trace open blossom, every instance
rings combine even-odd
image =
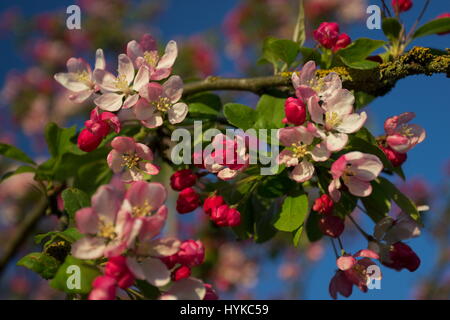
[[[178,51],[176,42],[172,40],[168,42],[163,56],[159,56],[157,45],[155,40],[150,34],[144,34],[139,42],[132,40],[127,45],[127,54],[137,68],[144,66],[148,69],[150,80],[158,81],[167,78],[171,73],[173,65],[178,55]]]
[[[102,94],[94,100],[94,103],[103,110],[112,112],[117,111],[121,108],[129,108],[135,105],[139,98],[139,92],[149,81],[149,71],[144,67],[139,68],[135,77],[135,70],[132,62],[128,56],[124,54],[120,54],[118,58],[118,75],[117,77],[103,69],[96,69],[93,74],[96,84],[100,87]]]
[[[312,145],[314,138],[317,134],[317,130],[314,126],[308,125],[308,127],[302,127],[304,126],[283,128],[278,131],[278,134],[281,144],[286,147],[278,156],[278,164],[284,164],[288,167],[294,167],[293,171],[290,173],[290,177],[297,182],[304,182],[312,178],[315,171],[312,161],[325,161],[329,158],[330,154],[323,144]]]
[[[163,125],[163,115],[167,113],[168,120],[172,124],[176,124],[182,122],[185,118],[189,109],[186,104],[178,101],[181,99],[183,88],[183,80],[178,76],[172,76],[162,85],[152,82],[143,87],[141,91],[141,96],[145,99],[140,99],[134,109],[135,117],[145,126],[149,128],[154,128]]]
[[[331,165],[331,173],[333,179],[328,188],[328,190],[332,198],[335,202],[339,201],[341,184],[341,178],[351,194],[360,197],[368,197],[372,192],[372,188],[370,181],[376,179],[381,172],[383,168],[381,161],[375,155],[362,153],[357,151],[346,154],[342,156]]]
[[[92,94],[98,90],[93,75],[90,65],[86,61],[81,58],[72,58],[67,61],[67,73],[57,73],[54,77],[56,81],[73,93],[73,94],[69,96],[69,99],[77,103],[80,103],[88,99]],[[105,66],[105,61],[103,52],[101,49],[97,49],[96,53],[95,70],[104,70]]]
[[[84,208],[77,211],[75,216],[76,226],[81,233],[87,235],[72,245],[72,255],[80,259],[96,259],[103,256],[108,257],[118,256],[128,248],[134,240],[136,233],[134,229],[134,220],[129,212],[120,209],[123,195],[122,191],[118,190],[111,185],[105,185],[100,187],[92,197],[92,207]]]
[[[111,145],[113,149],[108,155],[107,160],[109,166],[115,174],[123,172],[122,179],[126,182],[142,180],[143,178],[143,174],[155,175],[159,173],[159,168],[151,163],[153,160],[153,154],[150,148],[143,144],[135,142],[133,138],[129,137],[117,137],[112,140]]]
[[[415,113],[411,112],[407,112],[387,119],[384,124],[384,128],[386,133],[386,141],[387,145],[397,152],[401,153],[405,153],[412,149],[416,145],[420,143],[425,139],[426,135],[425,130],[418,125],[414,124],[409,124],[410,121],[415,118]]]
[[[217,177],[223,180],[228,180],[233,178],[240,172],[244,170],[248,167],[249,160],[249,156],[246,151],[245,138],[240,135],[236,135],[233,139],[223,134],[217,134],[214,138],[211,144],[215,150],[209,154],[204,156],[205,167],[209,172],[217,173]]]

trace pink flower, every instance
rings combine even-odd
[[[402,242],[397,242],[390,247],[389,254],[389,261],[382,261],[383,265],[398,271],[402,270],[403,268],[408,269],[411,273],[417,270],[421,263],[420,259],[417,255],[409,246]]]
[[[105,276],[108,276],[116,280],[117,284],[120,288],[125,289],[129,287],[133,284],[135,280],[134,276],[128,268],[126,262],[126,257],[122,256],[115,257],[110,257],[105,267]]]
[[[343,219],[340,218],[336,216],[329,214],[328,215],[324,215],[320,217],[319,222],[319,228],[323,234],[329,236],[333,238],[337,238],[338,237],[343,233],[345,226]]]
[[[288,123],[296,125],[301,125],[305,122],[306,118],[306,107],[305,103],[301,100],[293,97],[288,97],[285,103],[285,111],[286,117],[283,121],[284,123]]]
[[[191,274],[191,270],[189,267],[185,266],[180,266],[172,272],[171,277],[171,279],[174,281],[178,281],[187,278],[189,278]]]
[[[155,39],[150,34],[144,34],[139,43],[134,40],[130,41],[127,45],[127,54],[133,62],[136,68],[139,68],[144,65],[149,71],[150,80],[158,81],[167,78],[170,74],[172,70],[172,67],[177,57],[178,51],[176,42],[172,40],[168,42],[167,46],[166,46],[164,55],[160,57]]]
[[[342,156],[331,165],[331,172],[333,179],[328,188],[328,190],[332,198],[335,202],[339,201],[340,197],[339,189],[341,188],[341,179],[348,188],[350,193],[359,197],[368,197],[372,192],[372,187],[370,182],[378,177],[383,168],[381,161],[375,156],[371,154],[367,154],[355,151],[348,153]]]
[[[236,209],[234,208],[230,208],[228,205],[224,204],[211,211],[211,219],[217,226],[222,227],[234,227],[239,225],[241,221],[241,216],[240,212]]]
[[[219,297],[215,291],[211,284],[204,283],[206,284],[204,284],[206,291],[206,293],[203,299],[204,300],[218,300],[219,298]]]
[[[413,5],[413,2],[410,0],[392,0],[392,6],[394,9],[396,13],[396,14],[407,11],[411,9]]]
[[[85,121],[85,127],[94,134],[102,137],[103,139],[107,135],[112,131],[119,133],[121,129],[120,119],[114,113],[108,112],[102,112],[101,114],[98,108],[94,108],[91,112],[89,120]]]
[[[216,211],[218,207],[219,207],[225,203],[223,197],[221,196],[214,195],[209,197],[204,201],[203,209],[205,213],[206,214],[210,216]]]
[[[278,155],[278,164],[284,164],[288,167],[295,167],[293,171],[289,174],[292,179],[298,182],[304,182],[312,178],[315,171],[312,161],[326,161],[329,157],[330,153],[325,147],[323,143],[315,145],[312,145],[314,137],[317,135],[317,130],[313,125],[309,124],[307,128],[302,126],[283,128],[278,131],[279,140],[286,148]]]
[[[206,289],[204,284],[201,280],[190,277],[190,278],[180,280],[173,283],[167,292],[163,294],[160,298],[162,300],[203,300],[206,294]]]
[[[248,168],[249,156],[246,151],[245,138],[240,135],[236,135],[233,139],[223,134],[217,134],[214,138],[211,144],[214,149],[210,154],[204,155],[205,168],[210,172],[217,173],[217,177],[223,180],[230,180],[237,176],[238,173]]]
[[[177,259],[180,264],[190,267],[193,267],[201,264],[204,262],[205,254],[205,249],[203,243],[199,240],[196,241],[192,240],[187,240],[181,243],[180,248],[177,254]]]
[[[135,77],[135,70],[132,62],[128,56],[124,54],[120,54],[118,58],[118,77],[114,76],[113,74],[102,69],[96,69],[93,74],[95,81],[102,91],[102,95],[94,99],[94,103],[103,110],[112,112],[117,111],[122,108],[129,108],[135,105],[139,98],[139,92],[149,81],[149,71],[144,67],[140,67]]]
[[[412,149],[416,145],[420,143],[425,139],[426,135],[425,130],[421,127],[417,125],[413,124],[408,124],[414,117],[415,119],[415,114],[411,112],[407,112],[400,115],[389,118],[385,121],[384,126],[387,137],[385,142],[395,151],[401,153],[405,153]]]
[[[142,180],[144,174],[155,175],[159,173],[159,168],[151,163],[153,160],[153,154],[150,148],[143,144],[135,142],[133,138],[127,137],[117,137],[112,140],[111,145],[113,149],[108,155],[107,158],[108,165],[114,173],[118,173],[123,172],[122,179],[127,182]]]
[[[183,214],[191,212],[197,208],[199,206],[200,202],[200,198],[197,192],[192,188],[186,188],[180,192],[176,203],[176,207],[177,211],[181,214]]]
[[[192,171],[188,169],[183,169],[185,170],[180,170],[175,172],[170,178],[170,184],[173,190],[177,191],[181,191],[186,188],[194,186],[196,182],[197,178],[197,177]]]
[[[115,188],[111,185],[105,185],[100,187],[92,197],[92,207],[84,208],[77,211],[75,217],[76,225],[79,231],[87,236],[75,242],[72,246],[72,255],[80,259],[96,259],[103,256],[108,257],[118,256],[128,248],[134,240],[136,233],[133,229],[134,225],[134,220],[129,212],[127,212],[119,209],[123,198],[123,192]]]
[[[81,151],[90,152],[94,150],[99,146],[103,139],[102,136],[94,134],[88,129],[83,129],[78,136],[77,143],[77,144]]]
[[[380,148],[394,167],[398,167],[402,165],[407,159],[407,153],[401,153],[397,152],[388,146],[379,145]]]
[[[339,26],[337,23],[329,22],[324,22],[320,24],[320,25],[313,33],[315,40],[319,42],[322,46],[328,49],[332,49],[339,37]]]
[[[164,226],[167,216],[167,208],[164,204],[167,197],[167,192],[164,186],[159,183],[149,183],[145,181],[137,181],[132,183],[130,187],[127,191],[121,209],[130,213],[135,220],[139,220],[139,239],[142,240],[151,239],[158,236]]]
[[[450,18],[450,13],[444,13],[440,15],[436,18],[439,19],[446,18]],[[450,30],[449,32],[443,32],[437,34],[439,35],[445,35],[450,34]]]
[[[93,288],[89,295],[88,300],[115,300],[116,296],[117,287],[117,283],[115,279],[111,277],[105,275],[96,277],[92,284]]]
[[[97,91],[96,83],[95,83],[92,70],[88,63],[84,60],[80,58],[72,58],[67,61],[67,65],[68,73],[58,73],[54,75],[54,79],[74,94],[68,98],[76,103],[80,103],[88,99],[93,93]],[[103,51],[99,48],[96,52],[95,70],[104,70],[105,66],[105,61]]]
[[[335,274],[333,278],[331,280],[329,286],[329,292],[331,297],[336,300],[337,299],[337,295],[338,293],[345,297],[347,297],[351,296],[353,288],[353,283],[348,279],[343,271],[339,270],[335,273]]]
[[[182,96],[183,88],[183,80],[178,76],[171,76],[163,85],[153,82],[148,84],[141,89],[141,96],[146,99],[140,99],[134,109],[135,117],[145,126],[149,128],[154,128],[162,125],[163,121],[163,115],[167,112],[168,119],[171,124],[176,124],[182,122],[185,118],[189,109],[186,104],[182,102],[178,102]]]
[[[335,52],[336,52],[347,47],[347,46],[351,44],[351,38],[345,33],[341,33],[343,34],[340,34],[337,40],[332,49],[334,53]]]
[[[319,213],[329,215],[327,214],[332,214],[334,206],[334,202],[333,201],[327,194],[323,194],[322,196],[316,199],[312,208],[315,211]]]

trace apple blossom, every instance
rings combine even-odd
[[[130,41],[127,45],[127,54],[137,69],[144,65],[149,71],[149,79],[157,81],[167,78],[171,73],[173,65],[177,57],[178,53],[177,44],[174,40],[169,41],[165,49],[165,53],[162,57],[159,55],[157,45],[155,40],[150,34],[143,34],[139,43],[134,40]]]
[[[116,296],[117,287],[117,283],[115,279],[109,276],[103,275],[104,276],[99,276],[95,278],[92,284],[93,288],[89,295],[88,300],[115,300]]]
[[[101,114],[98,108],[94,108],[91,112],[89,120],[85,121],[85,127],[93,133],[102,137],[103,139],[107,135],[112,131],[119,133],[121,129],[121,124],[119,119],[114,113],[108,112],[102,112]]]
[[[336,52],[347,47],[347,46],[351,44],[351,38],[345,33],[341,33],[343,34],[340,34],[336,42],[332,48],[333,52]]]
[[[376,155],[362,153],[357,151],[343,155],[331,165],[332,180],[328,188],[331,197],[335,202],[339,201],[340,196],[341,180],[347,186],[350,193],[359,197],[368,197],[372,192],[372,188],[370,181],[376,179],[383,169],[383,165]]]
[[[327,194],[323,194],[322,196],[316,199],[312,208],[315,211],[322,214],[332,214],[334,206],[334,202],[333,201]]]
[[[124,54],[120,54],[118,58],[118,75],[117,77],[103,69],[96,69],[93,74],[96,84],[100,87],[102,94],[93,101],[102,110],[114,112],[122,108],[130,108],[136,104],[139,98],[139,92],[149,81],[149,71],[144,67],[140,67],[136,75],[132,62],[128,56]]]
[[[90,130],[85,128],[86,129],[81,130],[79,135],[78,136],[77,140],[77,144],[80,150],[87,152],[90,152],[94,150],[99,146],[103,139],[103,137],[99,135],[93,134]]]
[[[329,22],[322,22],[319,27],[313,32],[314,38],[317,41],[324,47],[328,49],[331,49],[335,44],[339,37],[339,26],[337,23]]]
[[[116,280],[118,287],[125,289],[129,287],[133,284],[135,280],[134,276],[128,268],[126,264],[126,256],[118,256],[109,258],[106,264],[105,269],[105,276],[108,276]]]
[[[397,152],[401,153],[405,153],[412,149],[416,145],[422,142],[426,138],[426,133],[424,129],[418,125],[414,124],[408,124],[411,120],[415,118],[415,113],[411,112],[406,112],[396,116],[394,116],[387,119],[384,124],[384,128],[386,133],[386,141],[387,145]]]
[[[183,170],[179,170],[172,174],[170,178],[170,184],[173,190],[177,191],[181,191],[186,188],[194,186],[196,182],[197,178],[197,176],[191,171],[193,170],[185,169]]]
[[[218,226],[223,227],[234,227],[239,225],[241,221],[241,215],[240,213],[237,209],[229,207],[229,206],[225,204],[218,207],[211,211],[210,219]]]
[[[91,68],[87,62],[81,58],[72,58],[67,61],[67,73],[58,73],[54,75],[55,80],[74,94],[69,96],[69,99],[77,103],[85,102],[90,96],[98,90]],[[96,70],[105,70],[105,58],[102,49],[97,49],[94,74]]]
[[[353,289],[353,283],[348,279],[343,271],[339,270],[338,270],[333,277],[330,282],[329,287],[329,292],[331,297],[335,300],[336,300],[338,296],[337,295],[338,293],[345,297],[347,297],[351,296]]]
[[[144,174],[155,175],[159,173],[159,168],[151,163],[153,160],[153,154],[150,148],[143,144],[135,142],[133,138],[129,137],[117,137],[112,140],[111,145],[113,149],[108,155],[107,158],[108,165],[114,173],[119,173],[123,172],[122,177],[123,181],[128,182],[142,180]]]
[[[176,203],[176,207],[177,211],[181,214],[183,214],[191,212],[197,208],[198,207],[200,203],[200,199],[198,194],[194,189],[189,187],[184,189],[179,193],[178,198]]]
[[[379,145],[380,148],[394,167],[398,167],[402,165],[407,159],[407,153],[400,153],[392,149],[391,147],[387,146]]]
[[[312,145],[314,138],[317,134],[316,128],[309,124],[307,128],[302,126],[283,128],[278,131],[278,136],[280,141],[286,148],[278,155],[278,164],[284,164],[288,167],[295,167],[293,171],[289,174],[292,179],[298,182],[304,182],[312,178],[315,171],[312,161],[316,161],[320,162],[325,161],[329,158],[330,152],[325,147],[323,143]]]
[[[301,125],[305,122],[306,118],[306,106],[304,102],[300,99],[292,97],[290,97],[286,99],[285,104],[285,110],[286,118],[282,119],[284,123],[288,123],[296,125]]]
[[[201,264],[204,262],[205,254],[205,249],[203,244],[200,240],[194,241],[196,240],[187,240],[181,243],[180,248],[177,254],[177,259],[180,264],[190,267],[193,267]]]
[[[174,124],[182,122],[186,116],[189,109],[185,103],[179,101],[183,92],[183,82],[179,76],[171,76],[168,80],[161,85],[158,83],[152,82],[142,88],[142,97],[145,98],[138,101],[134,111],[136,118],[141,121],[142,125],[149,128],[155,128],[161,126],[163,123],[163,115],[167,113],[167,117],[170,123]]]

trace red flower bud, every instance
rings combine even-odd
[[[180,192],[176,203],[176,207],[177,211],[181,214],[188,213],[196,209],[199,205],[200,200],[199,196],[195,190],[191,188],[186,188]]]
[[[203,209],[205,213],[206,214],[210,216],[218,207],[224,204],[224,200],[222,196],[221,196],[213,195],[215,196],[208,197],[204,202]]]
[[[393,244],[390,250],[389,255],[390,262],[383,261],[383,264],[388,267],[399,271],[404,268],[408,269],[410,272],[414,272],[419,267],[421,262],[419,257],[417,255],[409,246],[402,242],[398,242]]]
[[[213,288],[211,284],[204,283],[206,284],[204,284],[206,291],[206,293],[203,299],[204,300],[218,300],[219,298],[217,294]]]
[[[240,215],[239,211],[233,208],[230,208],[228,205],[224,204],[226,205],[222,205],[215,210],[211,213],[211,219],[217,226],[224,227],[234,227],[239,225],[241,221]]]
[[[405,153],[401,153],[397,152],[388,146],[384,147],[385,146],[380,145],[380,147],[386,156],[387,157],[394,167],[398,167],[402,165],[407,159],[407,154]]]
[[[319,228],[324,235],[327,235],[333,238],[337,238],[338,237],[343,233],[345,225],[344,226],[344,221],[340,218],[336,216],[330,215],[326,215],[321,217],[319,221]]]
[[[332,49],[334,51],[332,52],[337,52],[338,50],[346,48],[347,46],[351,44],[351,38],[345,33],[341,33],[343,34],[340,34],[337,40]]]
[[[335,45],[339,37],[339,25],[336,23],[323,22],[313,33],[315,40],[319,42],[322,46],[328,49],[332,49],[334,45]]]
[[[180,191],[181,191],[186,188],[191,187],[196,183],[197,177],[191,170],[187,169],[183,170],[180,170],[176,172],[171,176],[170,180],[170,184],[173,190]]]
[[[193,240],[185,240],[180,246],[179,252],[177,254],[177,258],[179,263],[185,266],[192,267],[202,264],[204,262],[205,254],[205,250],[203,245],[200,240],[195,241]]]
[[[394,9],[396,13],[404,12],[410,10],[413,4],[414,3],[410,0],[392,0],[392,6]]]
[[[126,262],[126,258],[123,256],[116,256],[118,257],[113,257],[109,259],[105,267],[105,275],[115,279],[117,283],[120,288],[125,289],[129,287],[133,284],[135,280],[134,276],[128,268]]]
[[[306,108],[305,104],[302,100],[292,97],[290,97],[286,99],[285,104],[285,109],[286,119],[282,122],[289,123],[296,125],[301,125],[305,122],[306,118]]]
[[[161,261],[166,265],[168,269],[172,269],[178,262],[178,258],[177,254],[173,254],[173,255],[165,257],[160,258]]]
[[[319,213],[328,215],[332,213],[333,211],[334,203],[332,199],[326,194],[323,194],[322,196],[316,199],[313,206],[313,210]]]
[[[191,269],[188,267],[183,265],[174,270],[171,275],[171,279],[174,281],[182,280],[183,279],[188,278],[191,274]]]
[[[93,288],[89,295],[88,300],[115,300],[116,296],[117,284],[115,279],[108,276],[103,275],[95,278],[92,284]]]
[[[79,148],[83,151],[88,152],[90,152],[96,149],[102,141],[103,138],[101,136],[93,134],[92,132],[87,129],[83,129],[79,134],[77,143]]]

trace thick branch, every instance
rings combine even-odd
[[[443,55],[434,54],[430,48],[415,47],[411,50],[392,62],[382,64],[378,67],[370,70],[357,70],[346,67],[338,67],[328,70],[319,70],[318,76],[322,77],[332,72],[338,73],[342,77],[344,87],[350,90],[354,90],[362,91],[374,96],[382,96],[389,92],[399,80],[409,76],[422,74],[429,75],[441,73],[446,74],[450,79],[450,52]],[[226,90],[247,91],[259,94],[266,92],[274,88],[287,89],[291,87],[290,73],[286,73],[281,75],[251,78],[230,78],[210,77],[202,81],[189,83],[185,85],[184,92],[185,97],[196,93],[205,91]]]

